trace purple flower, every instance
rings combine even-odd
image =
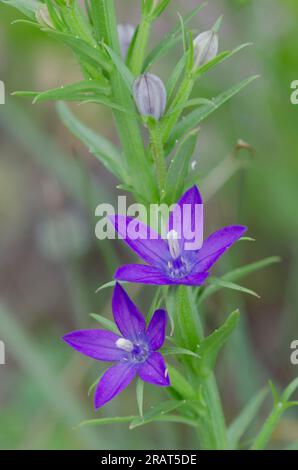
[[[216,231],[203,242],[203,202],[198,189],[195,185],[183,195],[170,214],[167,226],[167,237],[162,238],[162,236],[143,223],[129,217],[118,215],[110,218],[117,232],[126,243],[146,264],[131,264],[120,267],[115,274],[115,279],[125,281],[144,284],[165,285],[179,284],[190,285],[202,285],[209,275],[209,271],[214,264],[233,243],[243,236],[247,229],[243,226],[229,226]],[[137,231],[140,236],[134,236]]]
[[[159,386],[169,386],[170,382],[163,357],[157,350],[161,348],[164,342],[167,322],[167,313],[163,310],[156,310],[147,328],[145,320],[135,305],[121,286],[117,283],[114,290],[112,308],[115,322],[122,336],[109,331],[101,330],[80,330],[65,335],[62,339],[75,350],[98,361],[117,362],[103,374],[97,386],[94,399],[95,410],[99,408],[111,400],[125,388],[129,385],[137,374],[144,381]]]

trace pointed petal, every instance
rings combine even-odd
[[[197,187],[194,186],[187,191],[186,191],[179,201],[178,201],[170,215],[168,226],[168,231],[175,230],[178,234],[179,238],[181,241],[181,250],[197,250],[201,248],[203,243],[204,207],[202,198]]]
[[[134,378],[137,372],[137,368],[129,362],[120,362],[110,368],[105,372],[100,380],[95,393],[94,400],[94,404],[96,410],[111,400],[130,384]]]
[[[133,341],[137,339],[145,333],[146,324],[145,320],[134,303],[132,301],[124,290],[119,283],[116,283],[113,295],[112,304],[112,308],[115,322],[119,330],[124,337]]]
[[[149,266],[137,264],[132,264],[128,265],[125,265],[119,268],[118,269],[115,274],[115,279],[129,282],[145,284],[156,285],[164,285],[173,284],[170,280],[162,271],[157,268]]]
[[[164,343],[165,339],[166,330],[167,322],[167,314],[165,310],[160,309],[155,311],[152,317],[147,330],[146,335],[149,340],[149,344],[154,351],[160,349]]]
[[[126,354],[116,346],[116,341],[121,337],[114,333],[103,330],[81,330],[79,331],[75,331],[65,335],[62,339],[71,347],[82,354],[97,360],[106,361],[116,361],[121,359]]]
[[[242,237],[247,230],[247,227],[243,226],[228,226],[217,231],[210,235],[205,241],[201,250],[199,250],[196,264],[195,269],[196,272],[200,272],[209,270],[213,264],[217,261],[220,256],[222,256],[227,249],[240,238]]]
[[[157,266],[164,266],[169,259],[169,254],[167,242],[161,238],[159,234],[149,227],[141,222],[129,217],[119,215],[115,216],[111,216],[110,219],[114,226],[116,231],[129,247],[143,260],[149,264]]]
[[[165,362],[161,354],[157,352],[153,352],[145,363],[141,365],[141,366],[138,372],[140,377],[143,381],[151,383],[158,386],[170,386],[170,382],[166,367]]]

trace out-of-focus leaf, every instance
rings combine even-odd
[[[218,353],[220,351],[227,340],[233,332],[239,323],[240,315],[238,309],[230,315],[222,326],[207,337],[203,339],[199,347],[198,352],[200,356],[199,365],[199,370],[201,375],[206,376],[210,374],[214,369]]]
[[[115,325],[112,321],[98,314],[92,313],[90,315],[91,319],[92,318],[97,322],[101,324],[105,328],[119,335],[119,331]]]
[[[268,389],[264,389],[259,392],[252,398],[241,412],[232,423],[229,428],[228,433],[229,442],[232,449],[236,449],[239,445],[241,439],[258,413],[265,399],[268,394]]]
[[[279,257],[273,256],[241,267],[233,270],[221,277],[221,280],[228,282],[233,282],[259,270],[276,263],[280,262],[281,259]],[[222,286],[218,284],[210,285],[200,292],[199,297],[200,301],[204,300],[222,288]]]
[[[192,112],[184,118],[176,125],[171,133],[167,143],[166,144],[166,152],[167,154],[171,152],[177,141],[193,128],[197,126],[217,109],[255,80],[259,76],[253,76],[249,78],[244,80],[216,97],[212,99],[212,104],[200,107],[200,108]]]
[[[97,157],[106,168],[118,178],[125,181],[126,178],[123,167],[123,162],[120,153],[111,142],[93,131],[86,126],[77,118],[74,115],[67,107],[64,103],[58,103],[57,108],[59,114],[63,122],[68,129],[80,140],[88,147],[89,151]]]
[[[165,188],[165,200],[169,203],[175,203],[179,199],[182,194],[184,188],[185,180],[187,176],[189,170],[190,160],[192,157],[197,143],[198,135],[198,129],[188,134],[179,147],[174,157],[171,161],[168,171]]]
[[[35,13],[37,9],[40,5],[40,2],[36,0],[0,0],[1,2],[13,7],[17,9],[27,16],[33,19],[35,19]]]

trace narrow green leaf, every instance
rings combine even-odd
[[[77,118],[74,115],[67,107],[64,103],[58,103],[57,110],[63,122],[68,129],[80,140],[88,147],[89,151],[97,157],[106,168],[110,171],[118,178],[125,181],[126,178],[120,154],[113,144],[106,139],[87,127]]]
[[[109,46],[105,45],[104,46],[108,52],[124,83],[128,89],[130,93],[131,94],[132,94],[133,84],[135,79],[133,75],[125,64],[122,60]]]
[[[202,75],[216,66],[222,63],[228,59],[234,56],[235,54],[252,45],[252,43],[246,43],[237,47],[231,51],[224,51],[219,54],[213,59],[200,67],[196,70],[195,76],[197,77],[201,77]]]
[[[171,388],[173,388],[183,399],[190,400],[194,400],[195,398],[195,393],[192,386],[191,385],[186,379],[174,366],[170,365],[166,366],[168,367],[169,376],[171,383]]]
[[[110,320],[98,314],[93,313],[89,314],[91,318],[93,318],[96,322],[100,323],[103,327],[119,335],[119,331],[115,324]]]
[[[172,48],[181,41],[182,36],[181,31],[181,24],[179,20],[174,28],[167,33],[159,43],[153,48],[144,61],[143,72],[147,71],[154,63],[168,52]],[[195,8],[191,12],[184,16],[182,18],[185,26],[198,14],[200,10],[206,6],[206,3],[204,3]]]
[[[169,4],[170,0],[161,0],[159,4],[157,6],[153,11],[153,12],[152,16],[151,16],[153,20],[157,19],[163,12],[166,9]]]
[[[194,127],[196,127],[205,119],[221,106],[238,93],[244,88],[254,81],[259,76],[253,76],[249,78],[244,80],[216,97],[212,99],[212,104],[200,107],[199,109],[194,111],[189,114],[184,118],[176,125],[171,133],[168,141],[166,144],[166,154],[170,153],[177,141],[179,141],[183,135],[188,132]]]
[[[212,286],[220,287],[221,288],[225,288],[233,290],[251,295],[255,297],[260,298],[258,294],[251,290],[229,281],[227,281],[223,279],[212,276],[211,278],[210,276],[208,283]],[[200,298],[201,301],[205,300],[208,293],[207,288]]]
[[[95,419],[87,420],[81,422],[76,428],[80,428],[86,426],[101,426],[110,424],[131,422],[134,418],[137,418],[133,415],[129,416],[121,417],[111,417]]]
[[[98,98],[102,95],[106,96],[110,94],[110,88],[108,84],[101,84],[97,81],[93,80],[88,80],[72,84],[62,86],[58,88],[51,89],[43,92],[21,92],[23,91],[14,92],[13,95],[18,96],[30,96],[34,97],[33,103],[42,102],[50,100],[80,101],[85,100],[89,97]]]
[[[188,290],[186,286],[179,286],[176,292],[174,311],[175,337],[177,341],[177,345],[181,347],[196,351],[198,346],[200,342],[200,338],[198,332],[197,326],[194,319],[194,314],[193,310],[194,306],[192,305]]]
[[[179,199],[182,194],[184,188],[185,180],[189,171],[190,161],[192,157],[197,143],[198,137],[198,129],[188,134],[179,147],[174,157],[171,161],[168,171],[166,183],[165,188],[165,200],[169,203],[175,203]]]
[[[214,369],[217,358],[219,352],[222,348],[227,340],[233,332],[239,323],[240,315],[238,309],[230,315],[222,326],[207,337],[203,339],[199,348],[199,352],[200,358],[198,366],[201,375],[206,376],[210,374]]]
[[[111,280],[113,281],[110,281],[104,284],[98,288],[95,292],[97,293],[107,288],[114,287],[116,284],[116,280]]]
[[[187,403],[186,400],[180,401],[169,400],[158,404],[152,407],[148,412],[144,413],[143,417],[135,417],[132,421],[130,425],[130,429],[134,429],[148,423],[152,422],[157,421],[166,414],[181,407]]]
[[[17,9],[24,14],[29,17],[33,19],[35,19],[35,13],[40,5],[39,1],[37,0],[0,0],[0,2],[1,2]]]
[[[184,348],[175,347],[169,348],[167,348],[166,347],[162,349],[162,354],[165,355],[189,355],[197,358],[199,357],[198,354],[194,353],[194,352]]]
[[[282,401],[288,401],[298,388],[298,377],[296,377],[287,387],[284,391],[282,395]]]
[[[239,445],[241,439],[258,413],[265,399],[268,394],[268,389],[264,389],[259,392],[252,398],[241,412],[237,417],[232,423],[229,428],[228,433],[229,442],[232,448],[236,450]]]
[[[61,32],[46,29],[45,31],[51,36],[64,44],[70,48],[76,55],[82,59],[82,62],[86,62],[90,65],[94,67],[99,67],[107,71],[107,72],[111,72],[112,66],[111,62],[108,56],[100,45],[96,45],[93,47],[89,44],[78,37],[68,34]]]
[[[143,407],[144,389],[144,383],[139,377],[136,384],[136,395],[138,407],[140,418],[143,418]]]
[[[222,276],[221,280],[229,282],[233,282],[259,270],[263,269],[273,264],[280,262],[280,258],[275,256],[274,257],[270,257],[241,267],[231,271],[223,276]],[[219,284],[214,284],[209,286],[202,290],[199,296],[200,301],[205,300],[210,296],[222,288]]]

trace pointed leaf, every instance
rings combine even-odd
[[[203,340],[199,348],[200,361],[199,362],[199,370],[201,375],[206,376],[210,374],[214,368],[217,358],[219,352],[222,348],[227,340],[233,332],[239,323],[240,315],[238,309],[229,316],[225,322],[219,329],[215,330],[212,334],[205,338]]]
[[[242,278],[248,275],[280,261],[280,257],[270,257],[241,267],[231,271],[220,278],[224,281],[232,282]],[[210,296],[222,288],[219,284],[214,284],[207,287],[199,293],[199,297],[200,301],[206,300]]]
[[[130,429],[134,429],[145,424],[152,422],[157,421],[166,414],[183,406],[187,403],[186,400],[180,401],[169,400],[158,404],[152,407],[148,412],[144,413],[143,417],[137,417],[133,419],[130,425]]]
[[[119,331],[115,324],[110,320],[98,314],[93,313],[89,314],[91,318],[93,318],[96,322],[100,323],[103,327],[119,335]]]
[[[253,76],[249,78],[244,80],[216,97],[212,99],[212,105],[203,106],[189,114],[176,125],[173,130],[166,145],[167,154],[171,152],[177,141],[179,141],[183,135],[188,132],[194,127],[196,127],[205,119],[221,106],[247,86],[259,76]]]
[[[110,424],[131,422],[134,418],[137,418],[133,415],[129,416],[121,417],[110,417],[104,418],[94,419],[83,421],[76,427],[78,428],[86,426],[100,426]]]
[[[195,393],[191,385],[186,379],[174,366],[170,365],[168,365],[169,376],[171,380],[171,388],[176,392],[184,399],[190,400],[194,400],[195,398]]]
[[[188,134],[179,147],[176,153],[169,166],[165,189],[165,200],[169,203],[175,203],[181,196],[183,192],[185,181],[189,170],[190,162],[196,146],[198,138],[198,129]]]

